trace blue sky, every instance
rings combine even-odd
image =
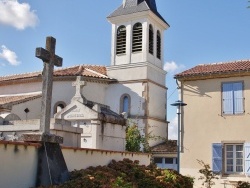
[[[63,67],[81,64],[85,64],[110,65],[111,27],[105,18],[122,3],[122,0],[76,0],[72,1],[64,0],[0,0],[0,76],[6,75],[37,71],[42,69],[42,63],[39,59],[35,58],[34,52],[36,47],[45,47],[45,36],[54,36],[57,40],[57,44],[56,53],[64,58]],[[222,62],[245,59],[250,59],[250,9],[246,9],[249,4],[247,0],[192,0],[188,1],[180,0],[156,0],[157,4],[158,10],[165,19],[171,26],[165,33],[164,66],[168,72],[167,79],[168,95],[171,96],[168,100],[168,104],[173,103],[177,98],[176,84],[173,78],[174,74],[199,64]],[[173,127],[176,122],[174,107],[168,106],[168,119],[171,123],[170,131],[172,136],[175,134]]]

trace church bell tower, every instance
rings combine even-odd
[[[141,131],[145,136],[150,133],[167,139],[167,130],[168,124],[166,114],[166,100],[167,88],[165,85],[166,71],[163,70],[164,58],[164,31],[170,26],[158,12],[155,0],[123,0],[122,5],[107,17],[112,26],[111,65],[107,69],[107,75],[111,78],[118,80],[108,86],[106,98],[107,104],[115,111],[122,114],[126,112],[128,118],[135,121]],[[161,141],[160,140],[150,141],[150,146],[157,144]]]

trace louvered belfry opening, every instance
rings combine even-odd
[[[116,54],[125,54],[126,52],[126,27],[122,25],[123,26],[120,26],[117,30],[117,37],[116,50]]]
[[[159,31],[157,31],[157,58],[160,59],[161,59],[161,36]]]
[[[150,23],[149,28],[149,53],[153,55],[154,51],[154,33],[152,25]]]
[[[142,24],[140,23],[136,23],[133,27],[133,35],[132,48],[132,52],[135,52],[142,51]]]

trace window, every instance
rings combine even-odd
[[[116,49],[116,54],[122,54],[126,53],[126,27],[124,26],[120,26],[117,30],[117,37],[116,42],[117,40]]]
[[[216,143],[212,145],[213,150],[212,154],[213,158],[213,171],[219,173],[219,172],[223,172],[227,174],[241,174],[245,173],[246,175],[250,175],[250,143],[244,143],[246,144],[240,143],[236,143],[238,144],[232,143],[224,144],[218,143]]]
[[[121,96],[120,103],[120,113],[126,112],[128,116],[130,112],[131,97],[130,99],[130,96],[127,94],[125,94]]]
[[[133,35],[132,48],[132,52],[135,52],[142,51],[142,24],[140,23],[136,23],[133,27]]]
[[[233,82],[229,83],[223,83],[222,86],[222,102],[223,114],[240,114],[244,113],[244,109],[243,86],[243,82]]]
[[[161,59],[161,36],[160,31],[157,31],[157,58],[160,59]]]
[[[156,157],[154,159],[154,163],[157,163],[155,164],[160,163],[161,165],[163,158],[157,157]]]
[[[225,145],[225,172],[228,173],[242,173],[243,171],[243,145],[241,144],[239,145]]]
[[[153,55],[154,51],[154,33],[152,25],[150,23],[149,28],[149,53]]]
[[[54,106],[54,114],[55,114],[61,111],[66,107],[66,103],[62,102],[64,101],[61,101],[57,102]]]

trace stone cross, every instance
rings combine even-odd
[[[80,102],[83,102],[84,100],[81,94],[81,88],[86,85],[86,82],[85,81],[81,81],[81,76],[77,76],[76,82],[74,82],[73,81],[72,86],[76,87],[76,92],[74,98],[73,96],[73,100],[77,100],[79,101],[80,99]]]
[[[50,36],[46,38],[46,49],[42,48],[36,48],[36,57],[44,61],[44,65],[42,77],[42,101],[41,112],[40,127],[40,131],[44,134],[49,134],[50,132],[50,127],[51,107],[52,90],[53,86],[53,77],[54,65],[59,67],[62,66],[63,59],[55,54],[56,39]]]

